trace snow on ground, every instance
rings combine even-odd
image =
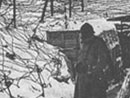
[[[67,11],[66,13],[62,14],[61,13],[63,13],[63,9],[58,9],[57,7],[57,11],[61,12],[59,13],[55,13],[53,17],[51,15],[50,17],[49,8],[47,8],[47,12],[45,17],[45,21],[42,23],[38,23],[41,15],[43,4],[44,3],[42,0],[38,0],[38,2],[35,1],[37,0],[28,0],[26,3],[25,0],[21,0],[20,2],[23,2],[24,5],[18,6],[18,10],[16,11],[20,14],[18,15],[17,16],[17,23],[18,27],[16,29],[11,26],[12,27],[7,28],[6,25],[9,24],[11,18],[12,12],[12,7],[5,11],[6,7],[8,6],[1,6],[4,8],[0,10],[0,13],[4,14],[6,11],[7,13],[5,16],[0,18],[1,22],[0,23],[0,78],[1,76],[0,83],[1,81],[0,88],[0,97],[3,98],[9,98],[8,94],[5,93],[9,91],[7,89],[6,92],[2,92],[3,89],[6,88],[5,81],[1,79],[3,79],[5,74],[8,81],[12,81],[11,79],[13,79],[13,84],[10,86],[10,90],[13,96],[17,97],[18,98],[37,98],[35,97],[41,98],[41,96],[39,96],[42,92],[41,84],[39,83],[43,83],[45,87],[45,98],[73,98],[74,89],[74,85],[70,79],[69,80],[69,84],[68,84],[64,82],[60,82],[56,81],[53,77],[60,73],[61,76],[69,76],[68,69],[64,60],[64,56],[61,52],[59,56],[58,54],[59,54],[58,48],[48,44],[44,41],[46,38],[46,31],[49,30],[66,30],[65,27],[65,14],[68,16],[67,23],[68,27],[67,30],[79,30],[82,25],[86,22],[88,22],[93,26],[96,33],[96,35],[98,35],[102,32],[106,30],[115,29],[114,24],[109,22],[108,22],[104,19],[102,14],[106,12],[105,10],[109,9],[108,10],[108,14],[112,13],[111,9],[115,7],[117,12],[117,6],[114,2],[112,7],[109,1],[109,6],[104,6],[108,3],[101,2],[98,0],[99,3],[92,3],[88,5],[89,6],[85,8],[85,12],[81,12],[80,9],[81,10],[79,6],[75,6],[72,13],[72,17],[70,19]],[[39,40],[33,39],[33,37],[35,38],[38,36],[42,41],[42,42],[37,41]],[[59,64],[58,60],[61,61],[62,65],[58,71]],[[42,81],[40,81],[39,77],[37,72],[40,70],[40,75],[41,79],[42,77]],[[60,6],[62,5],[60,4],[55,2],[55,7]],[[37,36],[33,36],[34,32],[37,32],[36,33]],[[34,31],[36,26],[38,28]],[[119,4],[121,5],[119,6],[125,6],[123,5]],[[16,3],[20,4],[19,2]],[[122,9],[125,7],[121,8]],[[98,13],[99,15],[96,14]]]
[[[30,29],[26,29],[25,31],[20,29],[10,29],[6,30],[3,26],[0,31],[0,49],[1,47],[0,56],[1,60],[0,61],[1,66],[0,67],[1,72],[0,73],[1,76],[7,75],[7,80],[13,79],[13,83],[10,87],[11,92],[13,96],[18,97],[18,96],[22,96],[22,98],[35,98],[39,96],[42,92],[39,78],[37,74],[37,67],[41,69],[40,75],[42,79],[42,81],[41,82],[45,84],[45,94],[46,98],[62,98],[60,97],[67,98],[72,98],[74,86],[70,80],[69,79],[69,84],[57,82],[53,77],[58,72],[57,67],[60,65],[52,61],[56,59],[54,58],[58,58],[62,61],[61,64],[62,64],[59,71],[61,72],[61,76],[70,76],[70,75],[67,70],[68,70],[64,60],[64,55],[60,54],[59,56],[58,50],[56,47],[49,45],[45,42],[41,42],[34,40],[30,39],[34,32]],[[3,83],[0,90],[4,90],[6,86],[3,79],[0,81]],[[5,96],[8,94],[0,93],[0,96]],[[41,39],[45,37],[40,35]],[[9,98],[7,97],[2,97],[5,98]],[[27,41],[31,41],[30,43]]]
[[[114,23],[113,21],[113,23],[111,22],[106,21],[106,19],[102,18],[98,19],[94,19],[88,20],[84,20],[84,22],[80,21],[76,21],[76,23],[74,23],[74,21],[69,22],[69,29],[72,30],[80,30],[81,26],[85,23],[87,22],[88,23],[92,25],[94,29],[95,33],[95,35],[100,35],[100,34],[104,32],[102,31],[115,30],[116,30]]]
[[[107,19],[98,19],[94,20],[89,20],[88,23],[90,23],[94,28],[95,33],[96,31],[95,35],[99,35],[101,32],[111,30],[116,30],[114,23],[112,23],[105,20]]]
[[[74,89],[74,85],[71,80],[69,80],[69,84],[63,82],[59,82],[54,79],[52,75],[56,73],[57,72],[57,68],[55,66],[54,67],[55,63],[51,62],[52,58],[56,57],[60,57],[60,58],[62,61],[62,67],[60,68],[61,74],[61,76],[69,76],[68,69],[63,58],[64,54],[62,57],[56,55],[58,54],[58,49],[57,48],[50,45],[49,45],[45,42],[41,43],[41,42],[31,40],[31,43],[28,43],[29,39],[33,34],[33,31],[29,28],[24,29],[26,30],[20,29],[12,29],[6,30],[4,27],[0,28],[1,32],[1,41],[0,39],[1,44],[0,49],[1,47],[0,56],[1,58],[0,65],[1,63],[0,70],[5,70],[8,72],[3,72],[9,76],[7,77],[14,79],[14,81],[10,88],[12,95],[16,97],[21,96],[24,98],[35,98],[39,96],[42,92],[41,88],[39,84],[38,76],[36,72],[38,72],[36,70],[37,66],[34,64],[37,64],[40,69],[42,69],[41,75],[43,78],[43,83],[46,83],[45,94],[46,98],[73,98]],[[7,56],[7,52],[11,54],[15,53],[16,56],[15,57],[13,61],[12,59]],[[73,24],[74,27],[79,27],[85,22],[80,22],[80,21],[75,25]],[[41,37],[39,38],[44,38],[44,36],[41,36],[41,32],[38,32],[37,35]],[[6,94],[0,93],[0,96],[6,96]],[[102,21],[104,23],[106,23],[105,20],[99,20]],[[3,85],[5,84],[1,85],[2,88],[6,86]],[[7,44],[7,48],[2,46],[6,46]],[[94,19],[92,22],[90,21],[92,23],[93,23]],[[71,24],[73,21],[70,22],[70,23]],[[7,98],[9,97],[5,97],[3,98]],[[112,27],[108,29],[110,29],[113,27],[111,26]],[[106,25],[105,24],[101,24],[104,25]],[[101,29],[102,28],[98,29],[101,30]],[[3,75],[3,73],[0,74]]]

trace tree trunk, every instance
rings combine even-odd
[[[4,0],[0,0],[0,7],[1,9],[2,1]]]
[[[53,4],[54,0],[50,0],[51,4],[50,6],[51,8],[51,16],[53,16],[54,8],[53,9]]]
[[[16,28],[16,0],[13,0],[13,18],[14,24],[14,28]]]
[[[72,15],[72,10],[71,6],[72,4],[72,0],[69,0],[69,17],[73,16]]]
[[[81,0],[81,4],[82,10],[81,10],[83,13],[84,9],[84,0]]]
[[[40,22],[43,22],[44,21],[45,13],[48,2],[48,0],[46,0],[45,3],[42,14]]]

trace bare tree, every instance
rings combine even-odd
[[[0,8],[2,4],[2,2],[3,0],[0,0]]]
[[[72,9],[71,4],[72,6],[72,0],[69,0],[69,17],[73,16],[72,15]]]
[[[42,14],[40,22],[43,22],[44,20],[46,9],[48,2],[48,0],[46,0],[45,3]]]
[[[51,4],[50,6],[51,10],[51,16],[53,16],[54,8],[53,9],[53,4],[54,0],[50,0]]]
[[[84,0],[81,0],[81,4],[82,10],[81,10],[83,13],[84,9]]]
[[[14,24],[14,28],[16,28],[16,0],[13,0],[13,18]]]

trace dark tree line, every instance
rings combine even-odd
[[[54,15],[54,0],[45,0],[45,1],[42,13],[41,18],[39,22],[43,22],[44,20],[45,15],[47,6],[48,6],[48,2],[50,1],[51,17],[52,16]],[[13,18],[10,24],[9,25],[13,23],[15,29],[16,27],[16,0],[13,0]],[[67,1],[69,2],[69,17],[73,16],[72,15],[72,0]],[[85,0],[81,0],[81,7],[82,7],[81,11],[84,11],[84,2],[83,1]],[[3,0],[0,0],[0,8],[2,5]],[[65,13],[66,11],[66,7],[64,11]]]
[[[42,14],[40,22],[44,21],[45,14],[47,5],[49,0],[45,0],[45,5],[44,5]],[[69,17],[73,16],[72,15],[72,0],[69,0]],[[50,4],[51,12],[51,16],[53,16],[54,11],[54,7],[53,2],[54,4],[54,0],[50,0],[51,6]],[[81,4],[82,10],[80,11],[84,11],[84,0],[81,0]]]

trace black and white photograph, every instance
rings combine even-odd
[[[130,0],[0,0],[0,98],[130,98]]]

